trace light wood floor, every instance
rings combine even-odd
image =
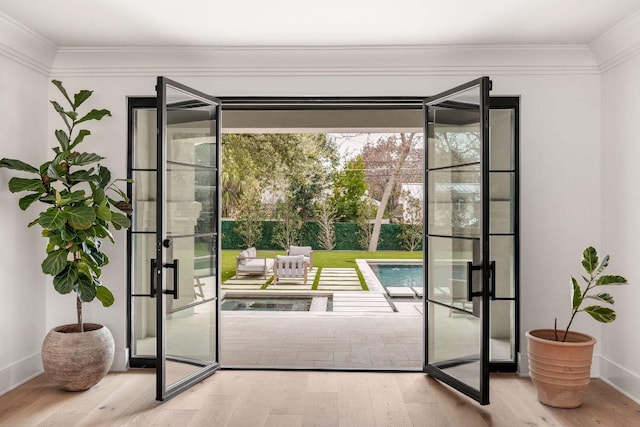
[[[600,381],[594,380],[589,387],[582,407],[574,410],[558,410],[538,404],[530,380],[510,374],[492,375],[492,405],[482,407],[424,374],[264,371],[221,371],[175,398],[164,403],[154,401],[154,372],[134,370],[127,373],[110,374],[97,386],[85,392],[73,393],[60,391],[50,386],[43,375],[0,397],[0,426],[234,426],[343,426],[347,427],[398,426],[640,426],[640,406]]]

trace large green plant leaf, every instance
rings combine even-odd
[[[66,192],[60,193],[61,195],[60,200],[56,202],[59,206],[63,206],[72,203],[76,203],[84,200],[87,198],[86,194],[84,190],[78,190],[71,193]]]
[[[92,183],[91,182],[92,194],[95,203],[99,205],[101,205],[106,199],[105,193],[103,188],[99,187],[97,187]]]
[[[587,247],[583,252],[583,257],[582,264],[585,270],[590,274],[594,272],[598,266],[598,256],[595,248],[591,247]]]
[[[96,289],[96,295],[98,299],[103,305],[104,307],[108,307],[112,305],[114,302],[114,297],[110,290],[103,286],[97,286]]]
[[[83,204],[82,205],[72,206],[68,206],[64,208],[64,214],[69,223],[73,228],[78,229],[87,229],[91,227],[96,218],[96,215],[94,209]]]
[[[76,171],[69,175],[69,181],[74,183],[83,182],[92,182],[98,180],[98,175],[92,174],[94,170],[92,167],[90,170],[80,170]]]
[[[52,207],[41,213],[39,217],[39,222],[42,227],[48,229],[58,229],[64,226],[67,220],[65,216],[61,210],[55,207]]]
[[[69,150],[73,149],[84,140],[85,137],[91,134],[90,130],[85,129],[81,129],[78,133],[78,134],[70,145]]]
[[[603,275],[598,278],[596,282],[596,286],[613,285],[619,285],[628,284],[627,279],[621,276],[615,275]]]
[[[587,296],[586,298],[594,299],[599,301],[604,302],[611,304],[614,304],[614,297],[611,295],[607,293],[599,293],[601,294]]]
[[[573,288],[572,305],[572,309],[575,311],[579,306],[582,300],[582,296],[581,289],[576,279],[572,277],[571,277]]]
[[[55,135],[63,150],[65,151],[69,150],[69,137],[65,131],[61,130],[55,130]]]
[[[33,193],[20,198],[18,203],[21,210],[25,210],[33,203],[38,200],[41,194],[42,193]]]
[[[60,104],[55,101],[50,101],[50,102],[53,106],[55,111],[61,116],[68,130],[71,130],[71,126],[69,122],[68,116],[60,105]]]
[[[54,276],[61,272],[65,267],[67,263],[68,251],[64,249],[61,249],[50,252],[41,265],[43,273],[48,274]]]
[[[14,170],[29,172],[35,173],[39,173],[38,169],[26,163],[19,160],[4,158],[0,159],[0,168],[6,168]]]
[[[120,230],[122,228],[129,228],[131,224],[131,221],[125,215],[115,212],[112,211],[112,216],[111,221],[114,226],[116,230]]]
[[[105,158],[94,153],[79,153],[69,157],[69,164],[73,166],[82,166],[98,162]]]
[[[9,190],[13,193],[27,191],[37,192],[44,193],[45,191],[43,184],[41,179],[34,179],[14,177],[9,180],[8,186]]]
[[[106,201],[103,201],[96,209],[96,216],[101,219],[105,221],[111,221],[112,217],[111,211],[110,211],[109,207],[107,207]]]
[[[52,82],[56,87],[62,94],[65,98],[68,101],[69,105],[73,105],[73,104],[68,94],[61,81],[57,80],[52,80]]]
[[[80,274],[78,278],[76,290],[82,302],[89,302],[93,300],[96,296],[96,287],[92,278],[82,274]]]
[[[108,168],[104,167],[105,166],[100,166],[98,172],[100,179],[98,182],[99,186],[104,189],[109,183],[111,179],[111,173]]]
[[[101,120],[103,117],[107,116],[111,116],[111,114],[109,110],[103,109],[99,110],[95,109],[92,109],[92,110],[82,117],[75,122],[76,125],[83,122],[91,120]]]
[[[78,279],[78,271],[77,267],[75,263],[68,260],[66,267],[59,273],[54,277],[53,281],[54,287],[56,291],[62,294],[66,294],[71,292],[74,288]]]
[[[586,307],[582,310],[586,312],[590,315],[596,320],[603,323],[608,323],[612,322],[616,319],[616,315],[615,311],[610,308],[606,307],[598,306],[590,306]]]
[[[85,101],[92,95],[93,91],[85,90],[80,90],[79,92],[74,95],[74,97],[73,108],[76,109]]]

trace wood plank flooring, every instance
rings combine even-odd
[[[534,389],[529,379],[510,374],[493,375],[491,381],[492,405],[481,407],[472,401],[422,373],[374,373],[287,371],[221,371],[171,400],[161,403],[154,400],[154,371],[132,370],[127,373],[110,374],[97,386],[85,392],[73,393],[58,390],[51,386],[43,375],[0,397],[0,426],[240,426],[244,427],[265,426],[329,426],[352,427],[387,426],[616,426],[640,426],[640,406],[599,380],[594,380],[589,387],[582,407],[574,410],[562,410],[547,407],[537,402]]]

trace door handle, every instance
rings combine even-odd
[[[477,271],[482,270],[482,265],[474,265],[472,261],[468,261],[467,264],[467,301],[472,302],[472,298],[478,296],[482,295],[482,291],[473,292],[473,271]]]
[[[495,261],[491,261],[489,267],[489,273],[491,277],[490,284],[490,290],[489,295],[491,299],[492,300],[496,300],[496,276]]]
[[[168,263],[164,264],[164,267],[173,269],[173,284],[174,288],[171,290],[164,290],[164,294],[173,295],[173,299],[179,299],[179,285],[178,281],[179,273],[179,263],[178,259],[174,259],[172,263]]]

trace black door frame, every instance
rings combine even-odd
[[[294,110],[304,109],[313,110],[336,109],[410,109],[421,110],[423,101],[429,96],[371,97],[263,97],[227,96],[219,97],[222,113],[226,110]],[[514,299],[515,305],[514,321],[515,325],[514,338],[514,354],[512,361],[491,361],[489,367],[491,372],[517,372],[517,355],[520,349],[520,217],[519,174],[520,162],[519,158],[520,148],[519,120],[520,98],[516,96],[491,96],[490,101],[491,109],[514,109],[514,170],[515,174],[514,203],[514,266],[515,280]],[[134,131],[133,110],[137,108],[156,108],[156,96],[151,96],[127,97],[128,124],[127,167],[127,179],[133,179],[133,172],[138,171],[133,165],[134,144],[133,135]],[[127,298],[127,343],[129,349],[133,348],[132,343],[133,336],[132,307],[133,290],[131,265],[132,243],[132,234],[138,234],[128,229],[127,234]],[[143,358],[129,353],[129,366],[138,367],[155,368],[155,358]],[[132,183],[126,185],[128,196],[132,195]]]

